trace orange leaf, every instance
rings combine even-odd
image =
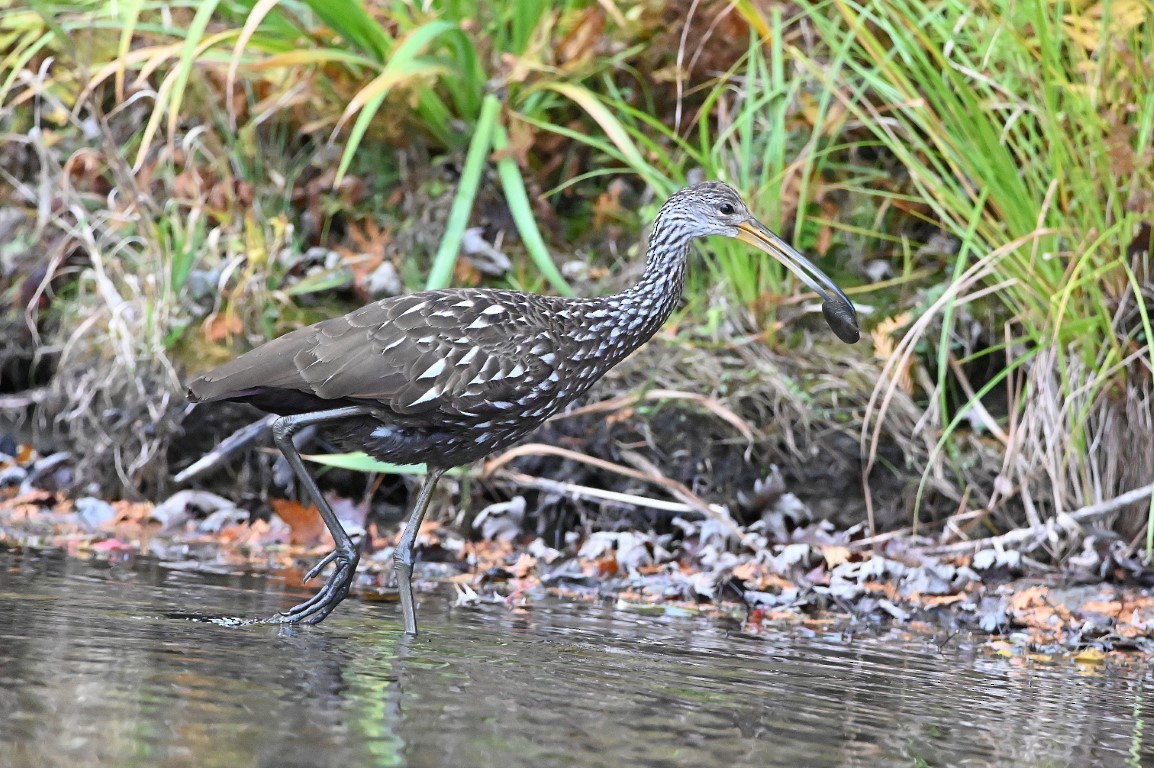
[[[235,313],[227,310],[223,313],[214,314],[205,320],[204,327],[204,335],[210,342],[221,342],[243,331],[243,323]]]
[[[308,546],[313,546],[321,543],[327,531],[314,505],[306,508],[298,502],[286,499],[271,499],[270,502],[277,515],[289,525],[291,533],[290,538],[290,543]]]
[[[925,607],[934,607],[956,603],[965,599],[965,595],[961,594],[956,594],[952,595],[939,595],[921,596],[920,601]]]
[[[509,569],[514,576],[519,579],[524,579],[530,576],[537,566],[537,559],[527,553],[522,553],[514,564]]]
[[[1099,600],[1085,602],[1081,607],[1082,612],[1096,613],[1109,617],[1118,618],[1122,610],[1122,605],[1120,601]]]
[[[618,564],[615,554],[611,554],[598,559],[594,562],[598,575],[602,577],[617,575],[618,571]]]

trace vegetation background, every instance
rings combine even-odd
[[[172,475],[245,420],[245,414],[206,415],[183,404],[183,380],[268,338],[381,296],[428,286],[485,284],[564,293],[610,293],[637,276],[645,227],[668,192],[692,180],[717,177],[738,186],[760,217],[829,271],[858,305],[868,335],[855,348],[839,345],[791,276],[737,244],[709,242],[692,269],[685,306],[649,348],[605,380],[589,408],[546,429],[569,454],[522,448],[504,490],[483,483],[477,493],[490,501],[533,474],[634,493],[753,503],[767,487],[788,488],[865,541],[900,534],[942,547],[1009,531],[1032,531],[1031,546],[1058,560],[1078,551],[1090,524],[1104,527],[1130,556],[1154,543],[1151,309],[1154,200],[1154,6],[1147,0],[836,0],[790,3],[769,0],[313,1],[0,0],[0,308],[0,401],[42,451],[69,450],[67,485],[104,496],[161,499],[173,491]],[[269,462],[259,453],[241,468],[197,482],[263,493]],[[572,508],[556,503],[554,526],[573,526]]]

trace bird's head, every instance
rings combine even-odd
[[[743,241],[774,257],[794,273],[823,300],[822,309],[827,322],[838,338],[847,343],[855,343],[860,337],[855,308],[845,295],[824,272],[790,246],[758,220],[738,193],[725,183],[710,181],[689,186],[673,194],[663,207],[661,218],[691,237],[722,235]]]

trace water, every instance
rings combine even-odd
[[[422,634],[413,641],[400,635],[396,606],[346,602],[322,627],[226,627],[163,618],[174,609],[262,616],[296,601],[276,580],[214,576],[144,566],[130,570],[70,561],[0,555],[0,766],[493,766],[998,766],[1154,765],[1145,724],[1154,678],[1144,664],[1080,667],[1071,662],[1038,663],[1001,658],[956,637],[942,647],[927,639],[815,636],[795,627],[748,637],[698,617],[649,615],[561,601],[541,602],[518,614],[501,605],[453,609],[447,587],[418,599]]]

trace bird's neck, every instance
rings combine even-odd
[[[650,328],[646,339],[665,323],[680,300],[683,291],[686,263],[692,241],[691,237],[682,235],[675,231],[663,230],[659,224],[651,234],[644,271],[638,282],[622,294],[623,301],[629,305],[636,306],[649,321]]]
[[[570,365],[594,371],[594,376],[578,376],[576,385],[571,391],[572,396],[580,394],[600,376],[651,338],[670,316],[682,294],[686,260],[692,238],[680,235],[675,228],[662,229],[659,222],[651,236],[644,273],[636,284],[623,292],[603,298],[567,300],[577,313],[568,316],[577,320],[567,330],[571,347],[568,354]]]
[[[639,281],[625,291],[600,301],[607,311],[593,311],[598,320],[590,323],[590,334],[602,340],[604,358],[601,363],[608,368],[650,339],[667,320],[682,296],[686,262],[692,238],[678,235],[675,231],[663,231],[658,225],[651,236],[645,269]]]

